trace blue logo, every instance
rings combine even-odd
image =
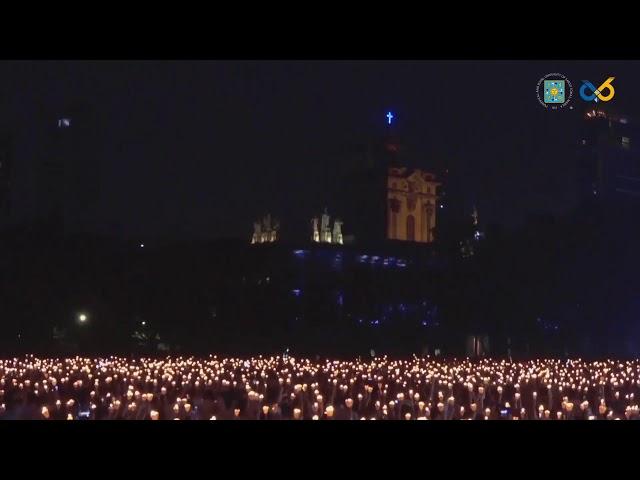
[[[610,77],[602,84],[596,88],[590,81],[584,80],[579,92],[582,99],[588,102],[594,101],[595,102],[601,101],[606,102],[611,100],[615,94],[615,89],[611,83],[616,77]],[[603,96],[602,92],[608,89],[608,94]]]

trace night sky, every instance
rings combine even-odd
[[[100,194],[95,216],[98,231],[130,238],[203,238],[233,236],[250,237],[253,219],[270,210],[285,222],[307,222],[327,194],[327,173],[359,145],[384,132],[388,109],[396,114],[396,127],[415,163],[427,169],[447,169],[464,184],[464,205],[478,204],[483,222],[517,225],[528,211],[565,212],[574,202],[573,169],[577,126],[586,104],[577,95],[582,78],[599,85],[609,76],[615,76],[616,97],[606,106],[631,116],[640,111],[640,62],[614,61],[234,61],[40,61],[0,62],[0,128],[12,135],[15,144],[11,223],[31,222],[36,208],[35,165],[44,148],[45,129],[54,124],[67,104],[88,104],[95,115],[95,152],[85,160],[100,165]],[[534,91],[539,78],[552,71],[564,73],[574,83],[573,111],[548,112],[539,105]]]

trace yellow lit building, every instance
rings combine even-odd
[[[387,239],[428,243],[434,241],[434,229],[436,225],[437,198],[436,189],[440,184],[435,179],[434,175],[418,169],[410,169],[403,167],[392,167],[388,169],[387,182]]]

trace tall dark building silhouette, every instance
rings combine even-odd
[[[579,190],[582,201],[604,200],[609,201],[620,199],[640,198],[640,130],[634,120],[628,116],[599,110],[595,108],[586,112],[583,121],[581,134],[578,140],[578,158],[579,178],[578,182]]]
[[[384,147],[384,143],[378,138],[372,138],[361,144],[341,165],[334,185],[337,190],[335,197],[337,201],[333,210],[345,221],[345,244],[354,241],[360,243],[365,242],[369,243],[381,241],[385,237],[386,231],[385,215],[386,211],[386,170],[389,163],[390,157]]]
[[[390,240],[428,243],[434,240],[435,218],[437,213],[435,204],[437,183],[433,175],[422,170],[402,139],[392,122],[373,134],[345,161],[341,163],[337,184],[338,192],[335,198],[339,199],[334,209],[345,221],[344,234],[346,244],[353,240],[359,243],[381,243]]]
[[[13,148],[13,144],[11,136],[5,132],[0,132],[0,224],[5,222],[10,212],[12,178]]]
[[[65,234],[92,231],[95,224],[96,212],[100,196],[100,185],[99,181],[101,146],[98,140],[99,129],[94,112],[85,104],[79,103],[53,112],[49,111],[44,117],[45,127],[43,147],[40,156],[37,174],[37,198],[38,220],[41,225],[54,233]]]

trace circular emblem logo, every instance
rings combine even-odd
[[[573,95],[573,88],[569,79],[564,75],[560,73],[549,73],[541,78],[537,83],[536,92],[538,101],[546,110],[558,110],[563,108],[569,104]]]

